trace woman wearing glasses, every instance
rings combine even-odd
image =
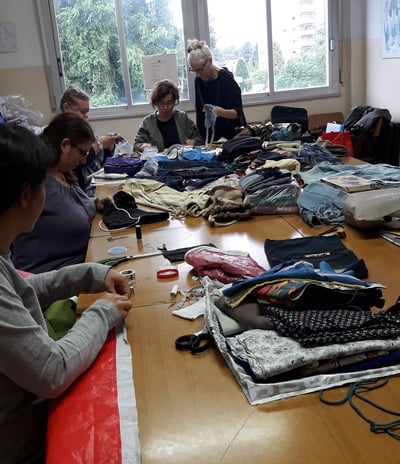
[[[240,127],[246,124],[241,95],[241,90],[234,78],[233,74],[224,67],[220,68],[214,64],[211,50],[205,42],[194,39],[188,41],[187,56],[189,71],[196,74],[195,81],[195,91],[196,123],[203,138],[206,138],[206,131],[205,118],[211,107],[203,105],[211,105],[215,111],[213,127],[213,141],[217,141],[222,138],[227,139],[231,139],[236,135],[235,128]],[[206,140],[207,144],[212,140]]]
[[[107,157],[113,156],[116,142],[118,138],[122,138],[118,135],[105,135],[99,136],[95,134],[96,139],[90,149],[85,165],[79,165],[75,170],[75,174],[81,187],[89,196],[94,196],[95,188],[91,183],[90,175],[102,168]],[[70,85],[65,91],[60,100],[60,111],[65,112],[74,113],[86,120],[89,116],[90,106],[90,96],[80,88]]]
[[[61,113],[53,118],[49,125],[45,128],[41,136],[54,153],[54,160],[50,166],[45,188],[46,194],[45,206],[34,228],[31,232],[19,235],[14,242],[12,248],[12,260],[16,268],[35,273],[58,269],[67,265],[84,262],[89,238],[92,219],[96,213],[95,203],[81,188],[74,173],[75,168],[86,163],[88,153],[95,139],[93,132],[87,121],[74,113]]]
[[[134,140],[134,150],[141,152],[148,146],[156,146],[159,152],[176,144],[193,146],[198,145],[202,145],[204,142],[196,126],[186,113],[175,108],[179,103],[179,90],[175,83],[170,80],[167,79],[156,82],[150,95],[150,102],[155,111],[144,118],[139,128],[136,136]]]

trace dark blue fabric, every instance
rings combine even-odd
[[[306,279],[324,282],[342,282],[348,284],[352,284],[367,288],[374,286],[375,284],[371,282],[366,282],[359,279],[354,276],[352,271],[348,271],[341,273],[336,273],[327,262],[321,261],[319,265],[319,271],[316,271],[311,263],[301,262],[289,262],[276,265],[269,270],[256,277],[234,282],[231,287],[223,290],[223,294],[228,297],[234,296],[238,292],[264,282],[272,281],[278,279]]]

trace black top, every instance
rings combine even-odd
[[[227,109],[235,109],[238,115],[238,119],[228,119],[220,117],[216,118],[214,142],[222,137],[230,139],[236,135],[235,128],[246,124],[241,95],[241,89],[234,79],[233,74],[225,68],[221,68],[216,79],[209,81],[205,81],[196,75],[195,82],[196,125],[205,140],[206,130],[204,123],[204,115],[203,108],[204,104],[209,104]]]
[[[171,117],[168,121],[164,122],[157,120],[157,126],[161,133],[164,143],[164,148],[168,148],[175,144],[180,144],[180,140],[176,124],[174,117]]]

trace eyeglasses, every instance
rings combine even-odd
[[[77,145],[71,145],[74,147],[79,151],[81,158],[87,158],[88,154],[89,156],[90,149],[86,150],[83,149]]]
[[[205,68],[208,62],[208,60],[207,60],[202,67],[196,69],[192,69],[194,68],[189,67],[189,72],[193,73],[197,73],[202,72]]]
[[[170,108],[174,106],[175,104],[175,102],[173,101],[163,102],[161,101],[157,103],[157,106],[164,107],[166,107]]]

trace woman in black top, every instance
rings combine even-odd
[[[220,68],[214,64],[211,51],[207,44],[203,41],[194,39],[188,41],[188,55],[187,59],[190,71],[196,74],[195,87],[196,124],[202,136],[206,139],[206,125],[209,125],[210,120],[204,120],[208,116],[216,116],[213,138],[216,142],[221,138],[230,139],[236,135],[235,128],[240,127],[246,124],[241,95],[241,89],[234,79],[233,74],[224,67]],[[204,108],[204,105],[212,105],[213,109],[209,107]],[[210,115],[208,112],[214,110],[214,115]]]

